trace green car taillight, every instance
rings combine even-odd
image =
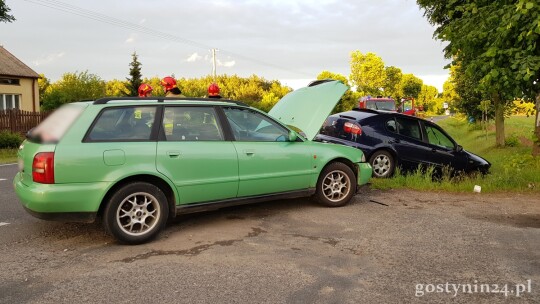
[[[32,167],[32,173],[33,181],[37,183],[48,184],[54,184],[54,152],[43,152],[37,153],[34,157]]]

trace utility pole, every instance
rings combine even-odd
[[[212,55],[212,60],[213,64],[212,75],[215,82],[216,76],[216,51],[220,51],[218,49],[214,48],[211,49]]]

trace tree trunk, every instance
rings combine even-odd
[[[540,92],[537,92],[536,99],[536,116],[534,133],[536,138],[534,138],[533,144],[532,155],[536,157],[540,155]]]
[[[496,139],[496,146],[499,147],[504,147],[505,145],[505,141],[504,118],[504,103],[501,99],[499,94],[497,93],[493,95],[493,99],[495,108],[495,117]]]

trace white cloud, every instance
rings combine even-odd
[[[54,61],[63,57],[66,53],[63,51],[60,52],[46,55],[40,59],[39,59],[32,61],[35,66],[38,66],[53,62]]]
[[[137,35],[132,33],[125,41],[125,43],[131,43],[135,42],[135,38],[136,40]]]
[[[146,21],[146,19],[144,18],[140,20],[139,23],[140,24],[144,24]]]
[[[283,85],[291,87],[294,90],[304,87],[306,87],[309,83],[313,81],[315,79],[309,79],[303,78],[305,79],[298,78],[300,79],[279,79],[280,83]]]
[[[196,52],[194,53],[185,60],[188,62],[195,62],[202,59],[202,56],[201,56]]]
[[[219,60],[216,60],[217,65],[220,66],[229,67],[233,67],[235,64],[236,63],[235,60],[227,61],[223,62]]]

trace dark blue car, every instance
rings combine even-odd
[[[488,173],[491,164],[483,158],[465,150],[439,126],[426,120],[393,112],[386,112],[364,109],[355,109],[350,111],[335,114],[328,117],[316,138],[316,140],[347,145],[361,149],[369,160],[373,170],[373,176],[383,178],[391,176],[397,165],[404,170],[414,170],[419,167],[434,166],[437,172],[441,172],[443,167],[449,167],[455,172],[468,172],[478,171],[482,173]]]

